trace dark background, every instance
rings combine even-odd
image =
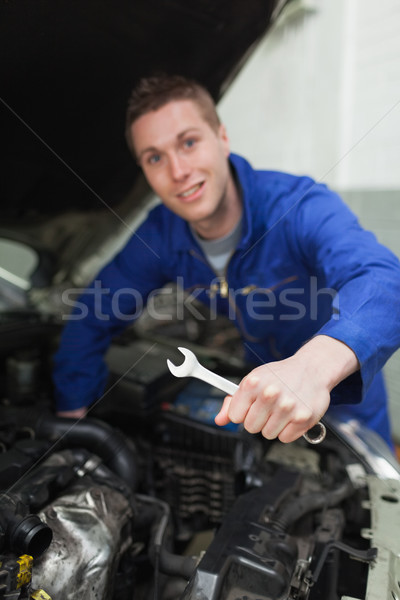
[[[131,187],[138,170],[126,147],[124,137],[125,108],[130,91],[139,77],[156,72],[179,73],[193,77],[206,85],[216,100],[220,98],[251,49],[268,28],[277,0],[115,0],[0,0],[0,131],[1,147],[0,192],[2,221],[31,218],[38,214],[54,214],[66,208],[97,209],[100,197],[109,205],[116,205]]]

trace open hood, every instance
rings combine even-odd
[[[194,78],[205,84],[216,99],[220,97],[255,43],[267,30],[279,0],[203,0],[194,3],[183,0],[119,0],[113,3],[104,0],[66,1],[42,0],[38,2],[10,0],[2,3],[0,9],[1,70],[0,75],[0,122],[3,155],[2,160],[1,213],[3,225],[9,220],[31,219],[43,214],[55,215],[66,209],[91,210],[101,208],[101,202],[114,207],[132,186],[138,171],[127,149],[124,138],[125,107],[131,90],[139,77],[155,72],[180,73]]]

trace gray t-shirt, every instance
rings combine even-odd
[[[226,235],[220,238],[213,240],[206,240],[202,238],[191,228],[192,233],[205,254],[209,263],[215,271],[217,275],[222,276],[224,275],[227,264],[241,237],[242,229],[242,219],[240,219],[234,229]]]

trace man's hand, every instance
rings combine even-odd
[[[237,392],[232,396],[226,397],[223,406],[215,419],[216,424],[225,425],[230,421],[243,424],[246,430],[251,433],[261,433],[267,439],[279,438],[282,442],[291,442],[298,438],[319,421],[328,409],[330,401],[330,392],[334,386],[359,368],[359,363],[353,351],[342,342],[321,334],[312,339],[290,358],[260,366],[251,371],[242,381]]]
[[[71,418],[76,419],[83,418],[86,416],[87,412],[87,408],[86,407],[82,407],[77,409],[69,411],[61,411],[57,412],[57,416],[67,418]]]

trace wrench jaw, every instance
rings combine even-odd
[[[170,359],[167,359],[167,365],[171,373],[176,377],[183,377],[185,376],[180,370],[183,365],[178,365],[180,366],[175,365]]]
[[[187,377],[191,375],[195,366],[198,362],[196,357],[192,351],[186,348],[182,347],[178,347],[178,350],[185,356],[183,363],[180,365],[176,365],[169,359],[167,359],[167,365],[171,373],[176,377]]]

